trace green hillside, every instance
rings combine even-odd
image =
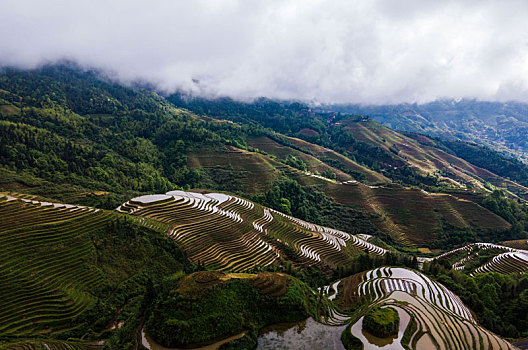
[[[46,337],[65,340],[69,338],[92,340],[109,337],[109,343],[127,347],[127,343],[133,341],[132,334],[141,321],[143,304],[148,286],[159,281],[164,277],[182,271],[188,265],[181,251],[159,232],[166,228],[157,223],[127,218],[122,214],[86,207],[38,201],[28,198],[2,195],[0,202],[0,213],[2,220],[0,227],[0,267],[2,295],[0,302],[0,349],[3,340],[39,338],[51,348],[62,349],[68,347],[56,341],[47,342]],[[7,346],[6,349],[31,348],[40,344],[37,340],[24,343],[18,347]],[[118,332],[108,332],[118,324],[122,324]],[[79,345],[79,349],[90,348]]]
[[[508,223],[480,206],[491,189],[505,186],[511,196],[524,196],[526,187],[476,166],[445,151],[445,145],[420,135],[402,135],[364,117],[318,113],[299,103],[279,103],[262,99],[250,104],[224,100],[177,99],[176,95],[165,98],[149,90],[122,86],[103,78],[96,72],[83,70],[73,66],[48,66],[31,72],[4,68],[0,75],[0,188],[52,198],[58,201],[111,209],[140,194],[162,193],[179,188],[204,188],[251,197],[259,203],[280,210],[282,197],[289,201],[294,216],[338,229],[350,230],[351,218],[370,234],[379,235],[373,227],[397,243],[431,248],[449,241],[449,246],[482,240],[522,239],[525,224],[502,214]],[[285,180],[296,180],[303,188],[289,188]],[[451,192],[456,198],[431,193]],[[522,227],[510,233],[510,225]],[[421,193],[415,188],[423,189],[432,194]],[[393,181],[404,186],[392,186]]]
[[[315,316],[326,311],[317,301],[317,297],[308,286],[296,279],[280,273],[238,274],[227,274],[218,272],[206,271],[195,273],[184,277],[177,286],[167,293],[154,308],[153,313],[146,325],[146,330],[158,341],[171,347],[190,347],[233,336],[242,335],[241,339],[231,341],[236,348],[254,348],[257,344],[258,329],[266,325],[286,321],[290,322],[304,319],[311,315]]]
[[[511,348],[502,337],[526,337],[526,253],[528,211],[522,165],[476,145],[440,141],[420,134],[396,132],[364,116],[314,110],[303,103],[259,99],[247,104],[227,99],[208,100],[179,94],[165,96],[145,86],[117,84],[97,72],[66,64],[23,70],[4,68],[0,71],[0,319],[0,349],[142,349],[148,336],[167,346],[196,346],[219,342],[229,349],[255,348],[260,329],[272,323],[307,320],[323,327],[346,327],[342,337],[345,346],[358,345],[357,321],[373,307],[394,308],[392,327],[408,321],[398,342],[411,348],[432,344],[440,348]],[[423,267],[423,273],[404,269]],[[505,246],[487,244],[505,241]]]

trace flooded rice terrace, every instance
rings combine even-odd
[[[364,316],[359,319],[351,328],[351,331],[353,335],[362,341],[364,350],[375,349],[404,349],[401,345],[401,341],[405,332],[405,330],[410,320],[409,314],[400,308],[392,306],[398,312],[400,319],[399,330],[397,335],[393,337],[379,338],[369,333],[363,329],[363,322]]]
[[[303,321],[291,323],[283,323],[264,327],[259,333],[257,350],[286,349],[296,350],[309,349],[345,350],[340,338],[345,326],[329,326],[316,322],[313,318],[309,318]],[[142,345],[149,350],[183,350],[178,348],[168,348],[161,345],[155,341],[142,330]],[[217,350],[222,345],[228,342],[242,337],[245,333],[242,333],[234,336],[206,346],[187,350]]]
[[[341,334],[346,326],[329,326],[317,322],[312,318],[296,323],[285,323],[264,327],[259,333],[257,350],[284,349],[311,349],[343,350],[345,349],[341,341]]]

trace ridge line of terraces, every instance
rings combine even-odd
[[[255,255],[245,250],[254,249],[272,251],[277,258],[281,256],[275,241],[293,247],[298,256],[309,261],[330,263],[334,265],[345,262],[348,257],[342,250],[348,243],[362,250],[380,255],[385,254],[386,250],[368,242],[369,236],[354,236],[345,232],[307,222],[266,207],[256,206],[251,202],[239,197],[218,193],[201,193],[178,191],[170,191],[163,195],[150,195],[133,198],[117,208],[117,210],[159,221],[169,225],[168,235],[182,244],[193,260],[205,257],[211,259],[210,263],[225,263],[230,266],[229,259],[236,259],[236,245],[244,252],[243,257]],[[258,235],[263,234],[274,239],[269,243]],[[277,221],[277,215],[286,219]],[[231,244],[221,243],[229,240]]]
[[[274,209],[270,209],[272,212],[282,216],[307,230],[321,234],[324,240],[335,247],[336,249],[340,250],[342,246],[346,246],[346,242],[351,240],[353,245],[357,246],[361,249],[379,255],[383,255],[388,251],[371,243],[366,240],[355,235],[351,235],[342,231],[310,223],[305,221],[283,213]]]
[[[374,301],[388,295],[394,291],[401,291],[410,294],[411,291],[428,302],[437,305],[450,312],[474,322],[475,322],[469,310],[456,295],[442,285],[436,282],[431,280],[426,276],[418,272],[401,268],[378,268],[368,272],[364,281],[358,285],[358,293],[360,296],[366,294],[369,289],[374,288]],[[392,279],[399,280],[389,283],[391,287],[389,290],[384,290],[381,286],[382,281],[388,279]],[[405,281],[414,284],[415,288],[410,288],[409,284],[402,283]]]
[[[431,259],[440,259],[455,253],[459,251],[465,250],[467,251],[471,249],[476,246],[480,249],[492,249],[505,250],[511,252],[519,252],[528,253],[528,251],[524,250],[491,243],[477,242],[479,243],[472,243],[443,253]]]
[[[514,252],[508,252],[500,254],[496,256],[489,262],[477,268],[471,275],[472,276],[479,273],[496,272],[507,274],[517,272],[522,272],[528,270],[528,252],[522,251],[523,252],[516,251]]]
[[[6,199],[0,202],[22,201],[23,202],[48,208],[76,209],[76,208],[81,209],[79,208],[90,210],[96,212],[100,211],[100,209],[95,208],[87,206],[68,204],[63,203],[42,201],[26,198],[23,197],[23,195],[12,193],[8,193],[2,192],[0,194],[0,198],[4,197]]]
[[[467,256],[453,263],[452,268],[456,270],[462,270],[467,262],[472,260],[475,258],[475,254],[471,255],[470,253],[474,247],[478,247],[480,249],[493,249],[507,251],[496,256],[490,261],[479,267],[469,275],[473,276],[478,273],[495,272],[506,274],[510,273],[528,271],[528,251],[491,243],[473,243],[444,253],[436,257],[425,259],[430,261],[447,257],[458,252],[465,251],[467,252]]]

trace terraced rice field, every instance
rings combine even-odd
[[[511,247],[489,243],[474,243],[444,253],[434,259],[449,259],[453,257],[458,257],[458,259],[453,263],[452,268],[459,270],[462,270],[467,263],[477,258],[477,253],[474,252],[475,248],[486,250],[493,249],[505,252],[496,256],[489,262],[477,268],[472,274],[491,272],[496,272],[504,274],[508,274],[528,271],[528,250],[516,249]],[[460,252],[464,252],[466,254],[460,254]]]
[[[97,350],[102,349],[103,346],[82,344],[73,342],[60,341],[54,340],[28,340],[10,344],[0,345],[0,350]]]
[[[437,239],[442,219],[456,227],[463,228],[470,227],[484,229],[507,230],[512,226],[500,217],[474,202],[447,194],[429,193],[424,191],[393,186],[367,186],[360,183],[353,185],[343,185],[325,181],[320,183],[325,186],[325,193],[340,203],[347,205],[355,205],[369,212],[379,214],[381,219],[376,223],[380,230],[388,233],[397,241],[403,244],[424,247],[428,246]]]
[[[519,272],[524,273],[522,272],[528,271],[528,252],[520,252],[509,252],[498,255],[494,257],[491,261],[475,270],[474,274],[480,273],[491,272],[498,272],[503,274],[507,274]]]
[[[528,250],[528,240],[526,239],[521,239],[519,240],[505,241],[504,240],[503,245],[514,248],[519,249]]]
[[[336,175],[336,179],[340,182],[353,180],[351,176],[340,170],[332,167],[323,162],[312,155],[300,151],[287,146],[282,145],[267,137],[257,137],[248,140],[248,144],[251,146],[259,149],[273,155],[282,160],[284,160],[290,155],[296,156],[303,161],[307,166],[307,170],[311,173],[323,173],[326,171],[331,171]]]
[[[402,268],[379,268],[367,272],[359,279],[355,279],[356,283],[348,283],[346,278],[343,282],[344,288],[340,291],[345,295],[337,297],[358,298],[368,302],[368,307],[362,311],[375,306],[391,306],[399,312],[407,315],[400,324],[400,329],[408,332],[409,337],[405,340],[405,344],[394,344],[391,348],[401,348],[405,345],[413,349],[515,349],[510,343],[479,326],[469,310],[456,295],[440,284],[431,280],[421,273]],[[358,331],[357,322],[361,322],[361,317],[351,328],[352,334],[360,339],[364,338]],[[413,322],[417,327],[410,327]]]
[[[345,264],[350,261],[350,256],[359,249],[380,255],[385,254],[385,250],[368,242],[364,239],[341,231],[309,223],[268,208],[263,207],[241,198],[220,193],[204,193],[177,191],[172,191],[162,195],[154,195],[135,198],[123,204],[117,210],[165,223],[169,228],[169,235],[185,250],[192,261],[201,262],[208,266],[223,270],[244,271],[258,265],[265,266],[285,260],[289,260],[299,266],[307,266],[322,264],[334,267],[340,264]]]
[[[88,292],[99,284],[101,277],[97,270],[88,268],[86,261],[90,261],[92,245],[88,233],[105,226],[112,213],[86,207],[40,202],[31,199],[0,195],[0,264],[0,288],[1,292],[0,305],[0,335],[13,336],[45,336],[70,329],[72,319],[84,311],[94,300]],[[17,347],[21,349],[43,348],[31,343],[26,347]],[[63,349],[57,345],[56,349]]]
[[[265,155],[256,152],[252,152],[232,146],[226,146],[219,149],[201,149],[187,155],[187,167],[197,169],[209,169],[229,167],[231,172],[240,176],[243,184],[247,187],[245,191],[248,193],[261,193],[270,188],[274,180],[280,176],[280,171],[288,168],[286,165]]]

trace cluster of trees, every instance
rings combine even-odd
[[[186,155],[191,149],[204,146],[215,147],[221,144],[243,145],[250,128],[203,118],[196,118],[184,111],[177,110],[161,97],[149,91],[129,88],[104,80],[95,72],[87,72],[72,66],[52,66],[29,72],[6,68],[0,75],[0,104],[9,106],[14,112],[1,114],[0,127],[0,163],[9,169],[34,175],[48,180],[81,185],[91,189],[121,192],[128,190],[143,192],[163,192],[178,187],[194,187],[208,179],[209,174],[188,168]]]
[[[495,190],[483,200],[482,205],[512,224],[512,227],[509,233],[511,237],[510,239],[525,238],[528,230],[528,207],[525,203],[521,203],[509,197],[501,190]]]
[[[194,347],[246,331],[246,335],[239,342],[235,348],[255,348],[259,329],[265,325],[282,322],[298,321],[315,314],[318,307],[316,297],[305,284],[297,280],[291,279],[285,294],[281,296],[271,296],[260,294],[248,279],[232,279],[225,282],[219,281],[214,287],[202,292],[196,298],[193,292],[191,296],[175,287],[174,283],[169,283],[158,296],[146,325],[147,332],[163,345],[170,347]],[[189,279],[195,277],[191,275],[184,278]]]
[[[378,215],[369,213],[340,204],[329,198],[323,191],[313,187],[303,187],[295,179],[286,177],[277,179],[270,189],[262,194],[254,195],[251,199],[258,203],[280,211],[298,218],[322,225],[331,227],[345,231],[352,234],[359,233],[365,233],[373,235],[381,235],[381,233],[373,223],[373,219]]]
[[[382,307],[374,307],[367,312],[364,317],[363,322],[363,328],[372,334],[378,337],[382,338],[386,338],[392,336],[397,335],[399,328],[399,321],[400,321],[398,312],[394,309],[390,307],[380,308]]]
[[[286,159],[285,162],[287,164],[302,171],[306,171],[307,169],[306,163],[299,157],[294,156],[290,154],[289,154]]]

